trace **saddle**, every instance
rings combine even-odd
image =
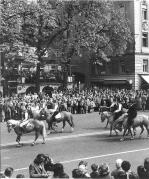
[[[31,121],[27,120],[25,121],[24,121],[20,123],[20,127],[24,129],[32,129],[34,126],[29,122]]]

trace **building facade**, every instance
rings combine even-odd
[[[130,28],[134,37],[135,43],[135,49],[129,49],[127,53],[120,57],[115,57],[114,62],[111,57],[111,62],[103,64],[103,66],[99,67],[96,66],[92,64],[89,64],[89,69],[86,69],[84,75],[85,73],[85,83],[88,85],[105,86],[109,87],[128,88],[132,88],[136,90],[140,89],[141,88],[149,88],[149,32],[149,0],[123,0],[119,1],[114,1],[115,5],[117,8],[121,8],[122,11],[125,11],[125,13],[130,22]],[[85,57],[82,58],[86,60],[86,63],[89,63],[89,60]],[[80,73],[82,73],[82,71],[80,68]]]

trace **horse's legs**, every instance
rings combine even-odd
[[[65,128],[66,123],[67,122],[63,121],[63,126],[61,131],[63,132],[64,130],[64,126]]]
[[[110,125],[110,135],[109,135],[111,138],[112,134],[112,125]]]
[[[144,128],[142,124],[141,127],[140,125],[141,131],[139,137],[141,137],[141,136],[144,131]]]
[[[124,128],[124,130],[122,138],[121,137],[120,141],[124,141],[125,138],[124,138],[126,134],[127,128],[128,127]]]
[[[21,137],[21,135],[18,135],[16,139],[17,144],[18,143],[17,147],[20,147],[21,145],[20,141]]]
[[[131,127],[129,127],[128,130],[129,130],[131,135],[131,139],[134,139],[134,136],[131,130]]]
[[[72,133],[74,129],[73,130],[73,125],[70,120],[67,120],[67,121],[71,128]]]
[[[37,140],[39,136],[39,132],[35,131],[35,138],[32,144],[32,146],[35,145],[36,141]]]
[[[107,120],[107,123],[105,127],[106,129],[109,123],[109,120]]]

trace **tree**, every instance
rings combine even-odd
[[[115,8],[114,2],[108,1],[85,1],[81,0],[71,1],[62,1],[38,0],[37,2],[33,2],[28,3],[24,0],[13,0],[10,4],[10,0],[4,0],[9,5],[5,5],[4,14],[5,21],[2,35],[3,43],[5,42],[5,38],[9,43],[13,42],[11,46],[16,49],[20,50],[24,52],[26,48],[34,47],[38,63],[37,63],[36,86],[38,92],[39,90],[40,66],[43,61],[43,57],[49,49],[55,49],[59,51],[64,62],[69,62],[74,54],[80,54],[80,49],[85,47],[88,50],[93,63],[99,64],[106,60],[107,61],[109,60],[109,56],[113,56],[121,54],[125,52],[128,43],[131,42],[131,34],[128,21],[125,15],[125,13],[120,10]],[[9,27],[13,27],[9,33]],[[17,23],[17,31],[15,28]],[[11,40],[9,41],[9,35]]]

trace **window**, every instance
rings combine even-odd
[[[148,47],[148,33],[143,33],[142,38],[142,43],[143,47]]]
[[[142,14],[143,20],[147,20],[148,19],[147,16],[147,9],[142,9]]]
[[[149,70],[148,63],[148,59],[143,59],[143,72],[148,72]]]

